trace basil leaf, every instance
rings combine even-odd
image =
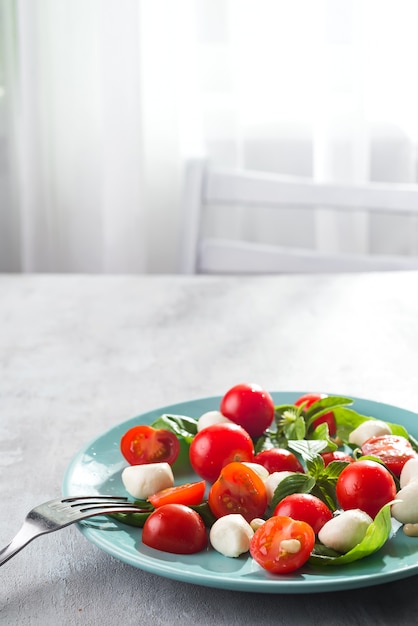
[[[144,525],[146,520],[155,509],[150,502],[140,500],[134,502],[145,509],[148,508],[148,511],[123,513],[114,513],[108,515],[110,517],[124,524],[135,527],[142,528]],[[189,505],[189,507],[195,510],[201,517],[206,527],[210,528],[216,519],[209,507],[207,502],[204,502],[198,505]]]
[[[197,420],[193,418],[181,415],[175,415],[163,414],[154,421],[151,425],[153,428],[169,430],[179,437],[183,437],[190,444],[193,438],[197,433]]]
[[[342,461],[336,460],[338,461],[333,461],[328,464],[325,471],[328,478],[329,479],[337,479],[345,467],[350,464],[350,463],[346,461]]]
[[[321,551],[316,552],[315,547],[308,562],[313,565],[341,565],[353,562],[362,559],[379,550],[386,542],[389,538],[392,530],[390,511],[392,503],[388,503],[379,511],[374,520],[370,525],[363,540],[348,552],[342,555],[337,556],[333,556],[322,554]]]
[[[351,431],[356,428],[365,421],[375,418],[359,414],[355,410],[344,407],[336,407],[333,411],[337,426],[337,432],[339,437],[345,442],[347,442]]]
[[[324,440],[289,440],[288,443],[288,447],[296,452],[306,461],[310,460],[320,453],[326,449],[328,445],[328,441]]]
[[[283,479],[276,488],[274,492],[271,504],[272,511],[276,507],[279,502],[285,497],[294,493],[309,493],[315,484],[315,479],[307,474],[296,473]]]
[[[199,514],[207,528],[210,528],[217,519],[212,512],[207,502],[204,502],[198,505],[187,505],[193,509]]]
[[[314,415],[317,417],[328,412],[330,408],[333,408],[339,406],[349,405],[353,404],[353,400],[350,398],[338,396],[328,396],[315,402],[311,405],[307,411],[307,417],[309,418]]]
[[[134,500],[134,503],[143,510],[140,512],[130,512],[124,513],[120,512],[109,514],[109,518],[110,517],[124,524],[136,527],[142,528],[146,520],[153,511],[154,509],[153,505],[149,501],[145,500]]]

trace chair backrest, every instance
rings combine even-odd
[[[222,170],[213,168],[204,160],[195,159],[187,164],[185,177],[184,212],[181,273],[305,273],[418,269],[418,257],[389,255],[326,253],[314,249],[266,244],[258,242],[220,237],[211,238],[206,236],[203,227],[203,211],[220,204],[226,211],[229,206],[287,208],[329,209],[348,212],[359,211],[418,215],[418,185],[376,183],[356,186],[318,183],[310,179],[240,170]]]

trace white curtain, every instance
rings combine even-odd
[[[177,272],[181,240],[180,220],[183,164],[187,157],[204,154],[218,164],[312,176],[318,179],[351,182],[374,180],[413,182],[417,181],[418,85],[416,78],[418,4],[411,0],[117,0],[0,0],[0,271],[113,272]],[[302,229],[290,213],[284,215],[279,235],[287,241],[331,250],[337,246],[351,250],[418,254],[417,225],[378,217],[372,225],[360,215],[346,224],[330,222],[329,215],[318,213],[315,222]]]

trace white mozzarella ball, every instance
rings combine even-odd
[[[122,481],[127,492],[136,499],[145,499],[161,490],[174,486],[174,478],[171,466],[167,463],[151,463],[149,464],[133,465],[125,468],[122,472]]]
[[[402,469],[400,476],[400,487],[403,488],[408,484],[413,481],[418,480],[418,458],[410,458],[405,464]]]
[[[351,432],[349,436],[349,442],[361,447],[365,441],[374,436],[390,435],[391,433],[390,427],[385,422],[378,420],[371,419],[364,422]]]
[[[245,520],[243,516],[239,514],[229,514],[217,519],[211,527],[209,536],[211,544],[215,550],[227,557],[236,557],[248,551],[252,537],[254,532],[249,523]]]
[[[225,423],[233,423],[228,418],[223,415],[220,411],[216,410],[212,410],[201,415],[197,422],[197,431],[199,432],[205,428],[214,424]]]
[[[362,541],[366,533],[368,528],[373,521],[369,515],[359,509],[353,509],[344,511],[324,524],[318,534],[318,538],[324,545],[341,553],[345,553],[349,551]]]
[[[279,472],[274,472],[270,474],[265,481],[266,490],[267,494],[268,504],[271,504],[273,497],[275,491],[278,485],[286,478],[296,473],[295,472],[287,471],[281,471]]]
[[[403,524],[411,523],[412,524],[418,523],[418,480],[412,480],[406,484],[406,486],[400,489],[396,496],[396,500],[391,509],[391,514],[395,519]]]
[[[252,470],[265,482],[269,475],[268,471],[265,467],[258,463],[246,462],[242,462],[242,464],[248,467]]]

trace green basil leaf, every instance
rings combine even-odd
[[[332,408],[339,406],[344,406],[353,404],[353,400],[350,398],[339,396],[328,396],[317,401],[310,406],[307,412],[307,417],[309,418],[313,416],[317,417],[328,412]]]
[[[192,440],[197,433],[197,420],[193,418],[181,415],[175,415],[163,414],[154,421],[151,425],[153,428],[169,430],[179,437],[183,437],[190,444]]]
[[[353,562],[362,559],[379,550],[386,542],[389,538],[392,530],[390,510],[392,503],[387,503],[379,512],[372,523],[369,527],[363,540],[348,552],[342,555],[336,556],[330,556],[315,552],[315,548],[308,562],[313,565],[341,565]]]
[[[315,479],[307,474],[295,473],[283,479],[279,484],[274,492],[271,504],[272,511],[276,507],[279,502],[285,497],[294,493],[309,493],[315,484]]]
[[[337,426],[337,432],[339,437],[345,442],[347,442],[351,431],[356,428],[365,421],[376,418],[362,415],[353,410],[346,407],[336,407],[333,411]]]
[[[206,527],[210,528],[217,519],[212,512],[207,502],[204,502],[198,505],[187,505],[196,511],[201,517]]]
[[[333,461],[329,463],[325,469],[326,476],[330,479],[337,479],[345,467],[350,464],[349,462],[345,461],[340,461],[336,460],[338,461]]]
[[[324,440],[288,440],[288,447],[296,452],[306,461],[311,459],[326,449],[328,445],[328,441]]]
[[[323,458],[318,454],[306,460],[306,464],[308,473],[312,476],[316,478],[320,477],[325,471],[325,466]]]

